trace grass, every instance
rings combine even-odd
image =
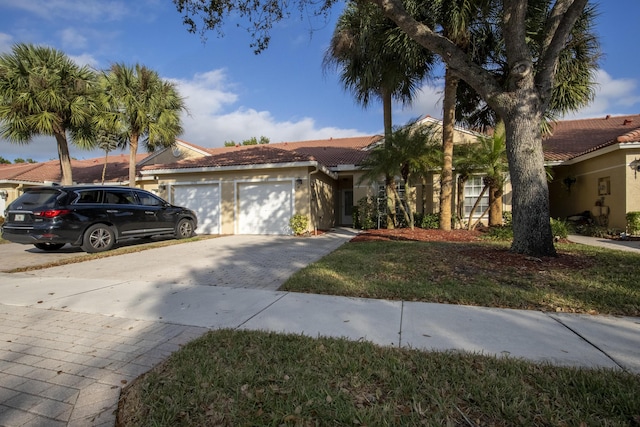
[[[219,330],[208,333],[189,344],[123,390],[118,412],[118,426],[183,426],[200,425],[223,426],[443,426],[640,426],[640,377],[617,370],[567,368],[526,362],[517,359],[451,352],[425,352],[322,337],[318,338],[253,331]],[[566,311],[638,315],[640,258],[637,254],[564,244],[558,245],[559,258],[541,260],[509,254],[505,243],[394,242],[349,243],[294,275],[283,287],[287,290],[338,295]]]
[[[373,241],[347,244],[315,263],[297,272],[280,289],[289,291],[383,299],[432,302],[534,310],[640,316],[640,288],[637,281],[640,276],[640,255],[636,253],[617,251],[571,244],[558,244],[559,257],[541,260],[510,254],[506,243],[479,242],[472,243],[392,241]]]
[[[318,338],[249,331],[218,330],[192,342],[124,390],[121,398],[117,426],[326,426],[478,426],[482,425],[503,426],[627,426],[640,424],[640,382],[637,377],[620,371],[588,370],[527,363],[518,360],[448,352],[427,353],[415,350],[381,347],[365,342],[350,342],[340,339]]]

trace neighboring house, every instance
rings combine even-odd
[[[553,181],[549,184],[551,216],[555,218],[564,218],[582,213],[589,213],[596,224],[620,231],[624,231],[626,226],[626,212],[640,211],[640,115],[629,116],[612,116],[590,119],[559,121],[554,126],[552,135],[546,138],[543,144],[546,162],[552,169]]]

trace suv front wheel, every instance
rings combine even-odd
[[[115,237],[114,233],[110,227],[104,224],[96,224],[86,229],[83,239],[82,250],[89,253],[95,253],[110,250],[113,246],[115,242]]]
[[[183,217],[178,223],[176,227],[176,238],[181,239],[188,238],[194,235],[194,226],[192,221]]]

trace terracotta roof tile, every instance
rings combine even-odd
[[[276,164],[281,163],[304,162],[313,160],[312,156],[305,155],[290,151],[281,149],[268,145],[257,145],[253,146],[224,147],[206,150],[212,155],[204,157],[192,159],[187,159],[170,164],[156,165],[152,165],[143,168],[146,170],[167,169],[199,168],[204,167],[224,167],[263,164]]]
[[[4,165],[0,165],[0,180],[8,181],[29,182],[40,183],[49,181],[52,182],[60,182],[62,178],[58,159],[45,162]],[[71,160],[73,175],[73,181],[80,183],[97,183],[101,182],[104,163],[104,157],[85,160]],[[128,181],[128,155],[121,154],[108,157],[108,162],[105,177],[105,182],[116,183]],[[141,160],[149,154],[137,154],[137,161]]]
[[[566,161],[587,153],[618,143],[640,142],[640,115],[630,115],[626,116],[608,116],[599,118],[559,121],[553,125],[553,134],[543,141],[543,148],[546,161]]]
[[[364,137],[341,138],[322,140],[315,140],[295,142],[285,142],[260,145],[212,148],[206,149],[210,156],[193,159],[188,159],[166,165],[149,165],[143,169],[147,170],[181,168],[216,167],[262,164],[272,164],[298,162],[314,160],[327,167],[334,167],[342,164],[359,165],[369,152],[364,149],[383,138],[379,136],[362,136]]]
[[[325,140],[319,140],[296,142],[286,142],[273,145],[285,149],[312,156],[319,162],[327,167],[335,167],[339,165],[360,165],[368,154],[367,148],[381,140],[383,136],[376,135],[372,136],[367,136],[347,138],[341,138]]]

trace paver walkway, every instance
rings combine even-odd
[[[0,305],[0,416],[0,426],[114,426],[115,412],[121,388],[163,360],[182,345],[203,334],[208,328],[167,324],[90,314],[66,312]]]

